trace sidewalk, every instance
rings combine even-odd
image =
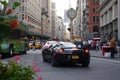
[[[94,51],[96,50],[91,50],[90,53],[91,57],[103,58],[107,59],[111,59],[111,57],[106,57],[102,55],[102,50]],[[111,60],[119,60],[120,62],[120,56],[116,56],[115,54],[115,58]]]

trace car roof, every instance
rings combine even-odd
[[[57,43],[57,41],[48,41],[45,43]]]
[[[49,42],[58,42],[56,41],[46,41]]]
[[[76,45],[71,42],[58,42],[65,47],[75,47]]]

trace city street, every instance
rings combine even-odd
[[[21,58],[20,63],[24,65],[32,65],[32,63],[36,63],[38,67],[40,67],[41,70],[39,74],[38,75],[42,76],[42,79],[45,80],[120,80],[120,61],[110,59],[106,59],[102,58],[91,57],[91,61],[89,67],[85,68],[80,66],[81,65],[72,66],[74,65],[67,65],[56,67],[52,67],[50,63],[45,63],[42,61],[41,50],[39,50],[31,51],[33,50],[29,51],[28,50],[27,54],[23,55],[21,55]],[[4,61],[8,59],[6,59],[1,60]],[[90,53],[93,54],[93,51]],[[10,57],[9,59],[11,59]]]
[[[58,80],[120,80],[120,0],[33,0],[0,0],[0,80]],[[63,65],[57,66],[60,61],[68,61],[72,63],[82,63],[80,64],[73,65],[66,63]]]

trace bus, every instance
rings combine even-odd
[[[25,34],[22,34],[25,32],[20,31],[22,30],[17,29],[13,31],[12,31],[9,37],[3,38],[0,42],[0,54],[4,57],[8,57],[18,54],[26,54],[26,52],[28,49],[28,42],[26,37],[25,39]]]

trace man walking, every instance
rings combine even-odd
[[[114,58],[114,56],[116,52],[115,47],[116,49],[116,39],[114,38],[113,37],[110,41],[110,46],[111,50],[110,48],[111,52],[111,58]]]

